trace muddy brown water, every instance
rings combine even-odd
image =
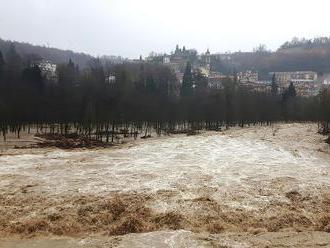
[[[117,148],[66,151],[55,149],[5,150],[0,157],[0,230],[1,236],[0,247],[46,247],[89,247],[265,247],[269,245],[300,247],[317,246],[330,247],[330,150],[323,137],[317,133],[317,124],[277,124],[272,126],[242,128],[236,128],[223,132],[208,132],[195,136],[174,136],[143,141]]]

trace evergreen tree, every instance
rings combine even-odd
[[[2,79],[4,71],[5,62],[1,51],[0,52],[0,81]]]
[[[91,60],[91,62],[89,64],[90,70],[90,74],[91,72],[92,78],[95,80],[94,84],[95,83],[99,86],[104,86],[106,81],[105,80],[105,75],[103,66],[101,60],[98,58]]]
[[[57,66],[57,69],[58,83],[60,87],[67,89],[73,86],[76,82],[76,77],[77,79],[76,72],[77,74],[77,69],[71,59],[70,59],[68,63],[66,64],[62,64]]]
[[[193,92],[193,79],[191,63],[189,62],[187,62],[187,63],[183,77],[182,85],[181,90],[181,96],[191,96]]]
[[[145,68],[143,63],[142,62],[139,68],[138,82],[137,80],[136,84],[136,88],[140,91],[143,91],[146,87],[146,81]]]
[[[3,56],[0,50],[0,98],[2,98],[2,95],[5,94],[4,81],[3,83],[4,72],[5,60],[4,62]],[[0,101],[1,103],[1,99]]]
[[[146,90],[148,94],[155,94],[156,92],[156,86],[153,78],[152,75],[149,75],[146,80]]]
[[[278,93],[278,86],[276,82],[275,72],[272,77],[271,88],[271,92],[273,95],[277,95]]]
[[[291,98],[296,97],[296,91],[295,87],[292,82],[291,82],[288,88],[288,97],[293,97]]]
[[[5,69],[6,67],[6,73],[8,77],[7,80],[10,81],[17,81],[11,83],[17,83],[21,74],[22,66],[22,61],[21,57],[17,52],[14,43],[11,43],[10,47],[6,55],[6,64]]]
[[[282,97],[282,101],[285,102],[295,97],[296,97],[296,92],[295,87],[292,82],[291,82],[288,88],[284,90]]]
[[[206,95],[208,86],[208,81],[206,77],[200,72],[198,72],[194,75],[194,79],[196,86],[196,94],[199,95]]]
[[[234,78],[234,83],[237,84],[239,82],[237,72],[235,68],[233,72]]]
[[[40,69],[38,65],[33,65],[33,66],[25,68],[22,73],[23,80],[25,83],[25,87],[29,90],[36,90],[40,93],[44,87]]]
[[[293,112],[295,112],[293,108],[294,108],[296,93],[295,87],[294,86],[292,82],[291,82],[288,88],[283,92],[282,99],[282,115],[284,119],[284,120],[288,121],[295,113]]]
[[[178,54],[180,51],[178,43],[176,46],[175,53],[176,54]]]
[[[66,67],[67,73],[66,71],[67,76],[66,81],[67,79],[67,84],[71,85],[72,87],[76,82],[76,75],[77,69],[75,65],[71,59],[69,59],[69,61]]]

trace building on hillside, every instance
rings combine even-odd
[[[175,70],[180,70],[178,71],[183,72],[186,66],[187,62],[190,62],[193,67],[196,66],[196,65],[198,61],[197,51],[193,49],[186,49],[184,45],[182,49],[177,45],[175,50],[170,56],[170,61],[169,65]]]
[[[177,81],[181,84],[183,80],[183,77],[188,61],[191,65],[193,72],[201,73],[204,77],[208,79],[209,84],[208,84],[210,88],[222,88],[223,83],[225,79],[230,79],[234,80],[234,76],[228,76],[221,73],[217,72],[211,70],[211,65],[212,59],[219,59],[224,56],[225,56],[225,59],[231,59],[227,57],[230,55],[221,55],[222,54],[212,55],[208,48],[204,54],[198,55],[197,51],[193,49],[187,49],[184,45],[181,49],[178,44],[174,51],[170,55],[164,54],[151,53],[145,60],[148,63],[154,63],[166,65],[172,69],[176,75]],[[258,80],[258,75],[259,74],[247,71],[245,74],[242,73],[242,79],[248,78],[247,81],[253,81],[253,82]]]
[[[177,45],[175,50],[171,57],[171,59],[180,60],[192,60],[196,59],[197,55],[197,51],[194,49],[186,49],[184,45],[182,49]]]
[[[43,60],[37,64],[40,69],[42,77],[49,81],[52,81],[56,82],[57,80],[57,75],[56,73],[57,65],[52,63],[52,62],[45,60]]]
[[[326,73],[322,75],[321,75],[318,80],[319,81],[325,86],[326,85],[330,85],[330,73]]]
[[[116,80],[116,77],[114,73],[110,73],[110,74],[106,76],[106,83],[109,84],[115,84]]]
[[[296,89],[297,95],[302,96],[311,97],[309,96],[314,96],[318,95],[322,87],[322,84],[318,82],[314,83],[311,83],[301,82],[299,83],[294,83],[295,89]]]
[[[317,81],[317,73],[312,71],[294,71],[292,72],[272,72],[270,73],[271,77],[274,73],[275,75],[275,80],[278,84],[281,87],[285,88],[289,86],[291,82],[296,83],[316,83]]]
[[[251,90],[251,91],[260,92],[270,92],[271,90],[271,82],[269,81],[257,81],[255,82],[246,82],[243,84],[241,84],[242,86],[247,88]]]
[[[194,70],[199,72],[205,77],[209,77],[210,73],[210,69],[207,67],[199,66],[201,67],[198,67]]]
[[[208,84],[209,88],[214,89],[220,89],[224,86],[223,85],[224,80],[231,79],[229,80],[234,80],[234,76],[230,76],[220,73],[221,72],[210,71],[208,78]]]
[[[163,58],[163,64],[168,64],[172,61],[171,60],[170,56],[166,55],[164,55]]]
[[[175,74],[176,78],[180,84],[181,86],[183,79],[184,73],[183,73],[179,71],[175,71]]]
[[[274,74],[275,76],[275,81],[278,85],[281,92],[282,92],[287,88],[288,88],[291,83],[295,86],[297,94],[301,96],[314,96],[318,94],[320,89],[321,89],[322,84],[318,78],[317,72],[309,71],[294,71],[292,72],[271,72],[270,74],[271,78]]]
[[[218,59],[224,61],[230,61],[232,59],[231,55],[232,54],[228,52],[224,54],[219,53],[213,54],[212,55],[213,58]]]
[[[240,72],[237,74],[237,78],[240,82],[240,83],[244,84],[245,83],[254,83],[258,82],[258,72],[250,71],[252,70],[246,70],[248,71]]]
[[[157,54],[153,52],[149,54],[149,56],[145,58],[145,62],[152,63],[162,64],[164,61],[164,57],[167,55],[161,54]],[[137,60],[136,61],[136,62],[140,63],[143,61]]]
[[[206,52],[206,53],[200,56],[200,65],[206,68],[208,68],[208,70],[210,70],[211,64],[211,54],[208,48]]]

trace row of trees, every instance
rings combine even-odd
[[[325,47],[330,48],[330,37],[320,37],[312,39],[300,38],[302,39],[295,37],[290,41],[286,42],[282,45],[280,46],[279,50],[283,49],[296,48],[301,48],[308,49],[318,47]]]
[[[94,59],[89,62],[88,68],[82,70],[70,60],[67,64],[57,65],[57,82],[51,82],[42,77],[41,71],[37,64],[32,63],[21,57],[13,47],[3,56],[0,51],[0,130],[4,136],[10,131],[20,133],[21,129],[34,125],[44,128],[51,132],[74,132],[103,139],[118,133],[150,131],[154,127],[158,133],[173,131],[179,129],[219,129],[223,126],[263,123],[270,123],[276,121],[312,121],[325,120],[329,113],[321,107],[330,105],[320,104],[320,98],[306,98],[298,97],[292,93],[294,89],[289,89],[285,95],[280,95],[276,92],[258,92],[252,91],[240,85],[237,80],[225,79],[220,89],[210,89],[206,78],[200,72],[193,73],[190,63],[186,68],[182,83],[178,82],[174,73],[170,68],[160,65],[141,63],[104,66],[99,59]],[[109,75],[115,76],[115,80],[109,80]],[[323,101],[329,97],[324,95]]]

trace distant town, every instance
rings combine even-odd
[[[318,73],[314,71],[279,71],[269,72],[267,77],[260,78],[258,70],[233,71],[229,73],[220,72],[211,66],[212,61],[216,60],[231,61],[231,54],[227,53],[222,54],[218,53],[212,54],[209,49],[200,54],[194,49],[187,49],[184,45],[182,48],[177,45],[174,51],[169,54],[164,54],[150,53],[150,55],[144,58],[141,55],[139,59],[132,60],[126,59],[110,59],[116,63],[144,63],[161,64],[170,67],[175,73],[178,83],[182,84],[185,68],[188,62],[191,64],[193,73],[199,73],[208,79],[208,86],[211,90],[212,88],[221,89],[223,86],[223,81],[229,78],[236,81],[241,85],[255,91],[262,92],[272,91],[272,80],[277,85],[279,93],[283,92],[292,82],[295,87],[297,95],[306,97],[315,96],[319,93],[321,89],[330,87],[330,73]],[[48,60],[41,60],[38,64],[43,76],[50,81],[56,82],[57,78],[56,70],[58,65]],[[116,77],[109,72],[106,77],[107,83],[115,83]]]

